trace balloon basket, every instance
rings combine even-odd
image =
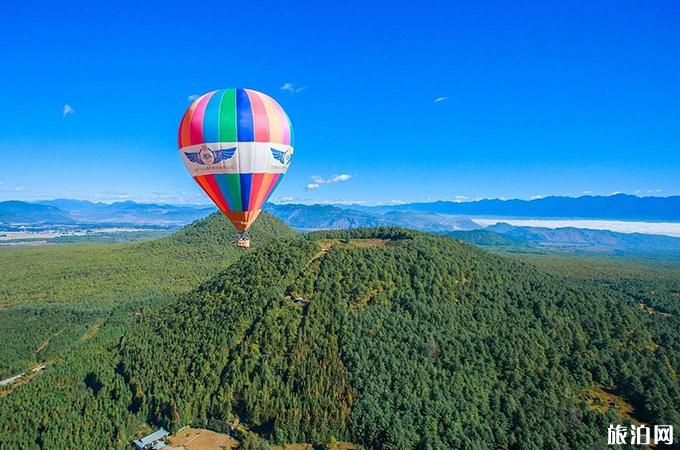
[[[244,248],[249,248],[250,246],[250,239],[247,233],[243,232],[239,234],[236,243],[237,247]]]

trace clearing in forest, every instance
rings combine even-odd
[[[351,239],[321,239],[319,242],[323,250],[328,251],[333,247],[342,248],[379,248],[394,247],[402,245],[408,240],[404,239],[390,239],[368,238],[355,238]]]
[[[613,410],[623,419],[636,420],[633,416],[633,406],[624,398],[606,390],[599,386],[593,386],[586,389],[579,396],[586,401],[589,409],[602,413]]]
[[[662,317],[672,317],[672,314],[664,312],[659,311],[643,303],[639,303],[639,305],[640,309],[650,314],[654,315],[658,315]]]
[[[321,250],[308,262],[311,263],[317,260],[326,254],[333,248],[347,249],[364,248],[381,248],[394,247],[402,245],[408,240],[406,239],[391,239],[369,238],[354,238],[352,239],[320,239],[318,242],[321,248]]]
[[[228,450],[238,448],[239,442],[230,436],[226,434],[219,433],[205,429],[198,429],[189,427],[181,430],[168,438],[168,443],[167,450]]]

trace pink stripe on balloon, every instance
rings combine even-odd
[[[263,101],[258,92],[247,89],[245,90],[249,98],[253,117],[254,139],[255,142],[270,142],[270,136],[268,116]]]
[[[191,118],[190,131],[190,141],[192,145],[203,143],[203,122],[205,110],[209,100],[214,95],[216,91],[203,95],[198,101]]]

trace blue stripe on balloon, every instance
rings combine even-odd
[[[237,89],[237,134],[238,142],[254,142],[254,130],[252,109],[247,92],[243,89]]]
[[[248,211],[249,209],[251,193],[252,173],[241,173],[240,176],[241,198],[243,211]]]
[[[220,104],[224,95],[224,90],[216,91],[209,100],[204,113],[203,120],[203,142],[219,142],[219,112]]]

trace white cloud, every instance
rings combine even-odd
[[[187,97],[187,100],[192,102],[199,98],[200,96],[196,94],[192,94]]]
[[[281,90],[289,92],[298,93],[306,89],[308,87],[306,86],[301,86],[294,84],[290,82],[285,82],[280,88]]]
[[[658,189],[649,189],[648,188],[647,193],[658,193],[662,191],[660,188],[656,188]]]
[[[593,191],[587,190],[585,190],[581,193],[585,195],[589,195],[593,194]]]
[[[68,104],[64,104],[63,109],[62,117],[64,118],[68,116],[68,115],[75,114],[75,110],[72,106]]]
[[[319,176],[314,176],[310,177],[315,183],[320,185],[327,184],[335,184],[335,183],[347,181],[354,177],[353,175],[345,174],[341,174],[337,175],[334,175],[328,178],[323,178]]]
[[[312,190],[317,189],[323,185],[334,184],[347,181],[355,177],[349,174],[338,174],[332,176],[328,178],[324,178],[316,175],[310,177],[313,182],[306,185],[306,190]]]
[[[26,188],[22,186],[18,186],[11,189],[14,192],[22,192],[26,190]]]
[[[434,100],[434,103],[438,103],[443,102],[448,100],[448,97],[444,96],[440,97],[436,97]]]
[[[469,199],[468,198],[467,196],[458,195],[454,197],[453,201],[457,203],[460,203],[465,201]]]
[[[530,200],[534,200],[541,199],[545,197],[545,195],[537,194],[532,196],[531,195]]]
[[[330,182],[333,183],[341,182],[346,181],[352,178],[354,176],[347,174],[342,174],[340,175],[336,175],[332,177],[331,176]]]

